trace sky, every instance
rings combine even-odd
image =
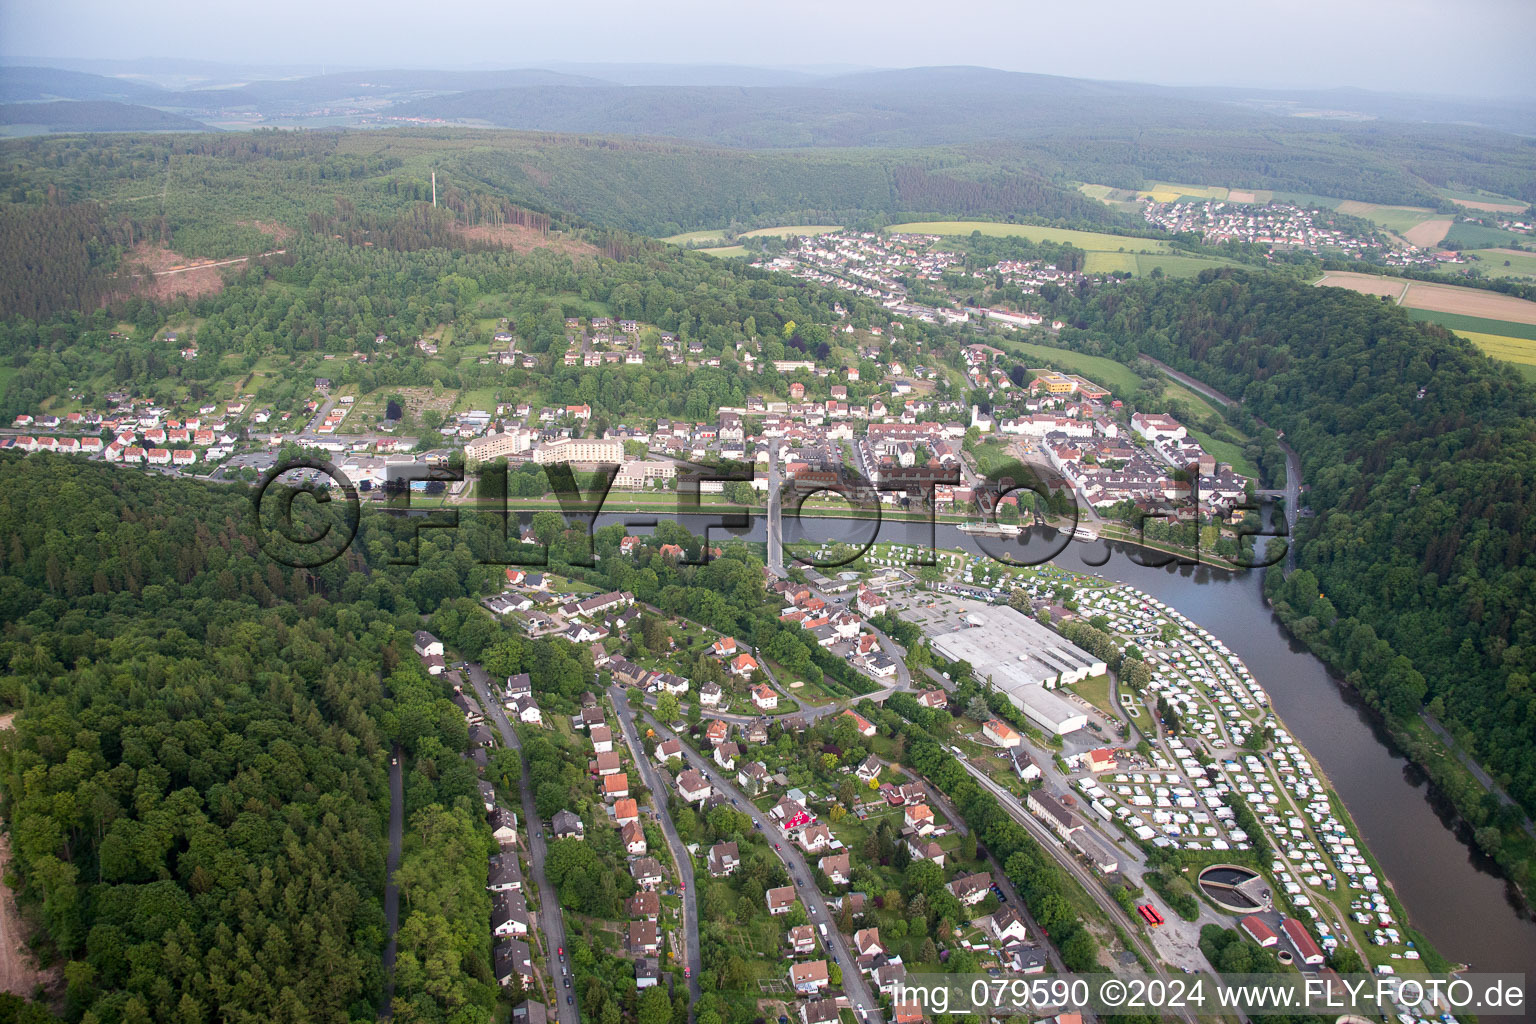
[[[1100,0],[1072,3],[1055,0],[780,0],[767,4],[734,4],[726,0],[567,0],[533,3],[522,0],[72,0],[0,0],[0,51],[6,55],[109,59],[173,57],[267,65],[300,63],[333,67],[533,67],[572,61],[896,67],[966,64],[1065,76],[1168,84],[1322,88],[1352,86],[1395,92],[1535,98],[1536,0]]]

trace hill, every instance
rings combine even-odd
[[[0,104],[0,126],[35,126],[54,132],[211,131],[209,126],[192,118],[141,105],[103,100],[59,100],[48,102]]]

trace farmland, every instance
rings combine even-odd
[[[1466,331],[1456,331],[1460,335],[1469,339],[1481,350],[1493,358],[1513,364],[1527,380],[1536,382],[1536,340]]]
[[[1525,241],[1526,237],[1503,229],[1487,227],[1479,223],[1463,222],[1454,224],[1446,237],[1446,241],[1454,246],[1467,247],[1499,246]]]
[[[1125,272],[1137,276],[1149,275],[1155,267],[1169,277],[1189,277],[1214,266],[1226,265],[1229,261],[1182,255],[1090,251],[1087,255],[1084,268],[1087,273],[1104,273]]]
[[[1474,264],[1488,276],[1497,277],[1519,276],[1524,277],[1536,277],[1536,254],[1501,248],[1473,250],[1462,255],[1477,262]]]
[[[1334,207],[1337,212],[1366,219],[1388,230],[1403,234],[1436,217],[1435,211],[1426,208],[1395,206],[1346,200],[1340,202]]]
[[[894,233],[910,233],[961,236],[978,231],[985,236],[1002,237],[1020,237],[1037,242],[1067,243],[1091,252],[1168,252],[1168,244],[1163,240],[1114,235],[1098,232],[984,221],[931,221],[893,225],[887,229]]]
[[[1432,218],[1402,232],[1402,237],[1417,248],[1431,248],[1441,243],[1454,228],[1463,226],[1454,224],[1451,218]]]
[[[747,251],[744,246],[738,245],[699,249],[698,251],[711,256],[726,258],[744,256]]]
[[[786,225],[756,229],[740,233],[738,237],[744,238],[765,237],[782,237],[825,234],[843,230],[839,225]],[[727,233],[725,229],[708,229],[688,232],[663,238],[662,241],[683,245],[709,241],[725,241]]]
[[[1317,284],[1347,288],[1364,294],[1393,296],[1400,305],[1411,309],[1478,317],[1491,320],[1506,320],[1521,324],[1536,324],[1536,303],[1493,292],[1457,286],[1406,280],[1352,272],[1328,272]]]

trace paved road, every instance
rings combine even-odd
[[[860,1020],[874,1022],[880,1020],[878,1006],[857,966],[847,941],[837,928],[823,894],[815,887],[810,868],[801,852],[765,814],[757,809],[735,785],[731,777],[718,772],[713,762],[701,756],[684,741],[686,760],[710,781],[714,787],[730,798],[738,809],[760,825],[763,835],[779,847],[775,852],[785,864],[792,879],[798,880],[797,893],[806,908],[808,920],[812,925],[827,924],[829,938],[825,941],[831,955],[843,970],[843,987]],[[672,738],[673,733],[646,715],[652,727],[662,739]]]
[[[534,876],[540,896],[539,924],[544,936],[546,955],[561,949],[567,944],[558,895],[547,879],[544,867],[547,849],[533,796],[528,762],[516,733],[507,718],[500,702],[492,698],[489,689],[492,679],[479,664],[470,663],[468,670],[469,679],[481,703],[507,746],[518,751],[522,758],[521,795],[523,810],[523,828]],[[557,972],[561,965],[558,961],[547,961],[555,994],[558,1020],[564,1024],[579,1024],[578,1008],[575,1004],[574,989],[566,990],[561,987],[561,977]],[[565,1001],[567,997],[572,999],[570,1005]]]
[[[697,894],[692,859],[677,831],[668,811],[669,790],[662,784],[651,759],[647,755],[634,723],[633,711],[628,704],[626,691],[618,685],[611,685],[609,693],[626,742],[640,770],[642,780],[651,792],[658,820],[666,837],[683,886],[682,910],[685,938],[685,957],[689,973],[688,986],[690,1002],[689,1019],[694,1020],[694,1005],[700,997],[699,980],[702,967],[697,914]]]
[[[397,743],[392,750],[389,778],[391,801],[389,828],[389,848],[387,856],[387,878],[385,890],[385,910],[387,922],[388,940],[382,957],[386,981],[385,999],[382,1014],[386,1019],[392,1017],[392,1000],[394,989],[393,971],[396,959],[397,943],[396,937],[399,923],[399,892],[394,877],[400,866],[403,834],[403,813],[404,807],[402,753]]]

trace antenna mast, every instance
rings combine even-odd
[[[433,169],[431,173],[432,200],[432,204],[435,209],[437,205],[437,201],[435,179],[435,169]]]

